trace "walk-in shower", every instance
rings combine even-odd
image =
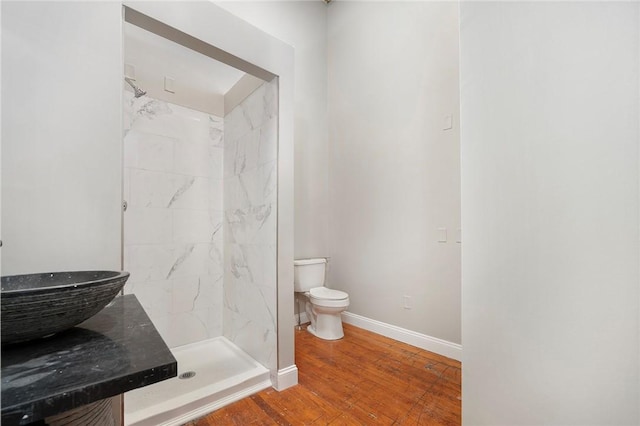
[[[127,206],[124,216],[124,269],[132,274],[124,292],[135,294],[178,361],[178,377],[124,394],[125,425],[178,425],[271,385],[271,377],[277,373],[277,267],[277,203],[278,79],[266,82],[229,67],[129,23],[125,21],[125,63],[131,68],[135,63],[136,81],[124,78],[133,89],[124,91],[124,196]],[[164,81],[168,75],[176,83],[171,92],[165,90]]]

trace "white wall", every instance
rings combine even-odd
[[[121,121],[122,80],[121,7],[118,3],[40,2],[12,2],[2,1],[2,222],[3,226],[2,275],[65,270],[94,269],[120,269],[121,231],[122,128]]]
[[[461,68],[463,268],[463,421],[469,425],[527,424],[568,425],[638,425],[639,370],[638,325],[639,291],[638,208],[639,76],[639,3],[484,3],[466,2],[461,5]]]
[[[295,109],[295,176],[294,181],[295,215],[294,249],[296,258],[329,256],[329,219],[327,117],[326,30],[327,7],[324,3],[319,1],[245,2],[216,2],[216,4],[264,31],[293,46],[295,50],[295,91],[294,95]]]
[[[460,244],[456,243],[457,230],[460,226],[458,99],[458,5],[452,2],[338,2],[329,4],[328,29],[328,66],[331,216],[330,231],[331,235],[330,286],[347,291],[351,301],[349,312],[451,342],[460,343]],[[448,242],[438,242],[437,228],[447,228]],[[451,113],[454,128],[443,131],[443,118]],[[403,295],[411,296],[411,309],[403,309]]]

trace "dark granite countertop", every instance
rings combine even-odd
[[[3,426],[22,425],[92,402],[165,380],[177,376],[177,362],[134,295],[118,296],[100,312],[90,319],[69,330],[51,337],[22,344],[2,347],[1,364],[1,412]]]

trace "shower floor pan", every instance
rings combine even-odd
[[[271,386],[268,370],[224,337],[218,337],[201,342],[174,348],[172,352],[178,363],[178,377],[125,393],[124,400],[125,426],[160,426],[181,425],[189,421],[203,416],[217,409]],[[180,379],[180,375],[192,377]]]

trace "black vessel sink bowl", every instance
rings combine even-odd
[[[78,271],[6,276],[1,278],[1,292],[0,296],[1,312],[1,338],[2,344],[22,342],[48,336],[75,326],[99,312],[113,299],[122,288],[129,276],[129,272],[103,271]]]

